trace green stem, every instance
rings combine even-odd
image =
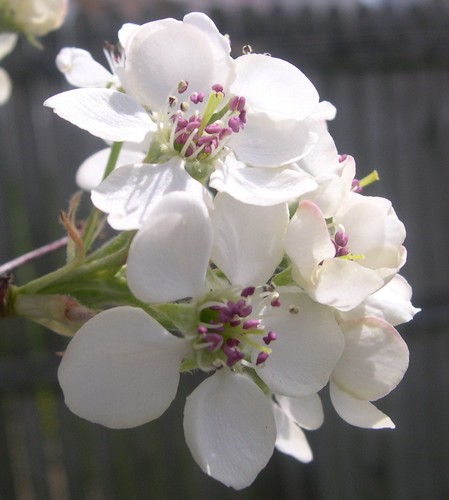
[[[99,230],[99,220],[101,216],[101,212],[96,208],[94,207],[86,221],[86,224],[83,235],[84,249],[86,254],[95,240],[101,228]],[[115,142],[112,146],[103,176],[103,181],[113,171],[116,165],[121,148],[123,144],[122,142]]]

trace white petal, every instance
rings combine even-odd
[[[93,58],[89,52],[85,50],[77,48],[66,47],[59,52],[56,58],[56,65],[60,72],[62,72],[69,83],[77,87],[103,87],[110,83],[118,83],[117,78],[113,75]]]
[[[6,103],[9,99],[11,94],[12,86],[11,80],[7,72],[1,67],[0,68],[0,105],[2,105]]]
[[[261,206],[268,206],[290,201],[316,188],[317,184],[307,175],[287,167],[272,169],[252,167],[246,167],[244,163],[235,159],[232,155],[228,155],[224,161],[218,163],[210,178],[209,185],[219,191],[228,193],[235,198],[243,202]]]
[[[310,152],[319,137],[311,129],[309,120],[298,121],[290,119],[275,120],[265,113],[248,113],[245,128],[239,132],[235,147],[235,153],[238,159],[250,165],[261,167],[278,167],[298,160]]]
[[[313,455],[304,433],[292,420],[288,418],[278,406],[274,404],[273,407],[276,424],[277,434],[276,444],[275,445],[277,450],[294,458],[304,463],[310,463],[313,459]]]
[[[158,203],[153,204],[148,212],[148,218],[132,242],[128,257],[127,270],[128,284],[131,290],[140,300],[150,303],[162,303],[190,297],[197,297],[203,295],[205,278],[212,246],[213,235],[206,206],[201,200],[187,193],[177,192],[165,195]]]
[[[140,309],[128,307],[119,307],[100,313],[83,325],[70,342],[61,362],[58,372],[59,381],[64,393],[66,403],[73,412],[86,419],[113,428],[127,428],[137,426],[157,418],[167,409],[176,394],[179,378],[179,367],[186,348],[185,341],[175,337],[167,332],[154,320]]]
[[[322,404],[318,394],[315,393],[310,395],[299,398],[294,398],[278,395],[277,394],[276,399],[283,411],[290,419],[303,428],[310,430],[318,429],[322,424],[324,420],[324,414]]]
[[[138,229],[144,223],[153,204],[169,193],[177,191],[184,191],[189,192],[201,199],[207,200],[208,195],[204,187],[182,169],[182,161],[178,158],[174,158],[165,163],[156,165],[145,164],[124,166],[112,172],[97,188],[92,191],[92,202],[99,209],[109,214],[108,221],[113,229],[121,230]]]
[[[211,259],[225,274],[232,284],[246,286],[263,284],[269,280],[282,259],[284,252],[284,237],[289,218],[287,203],[267,207],[263,207],[241,203],[225,193],[218,193],[215,198],[215,210],[210,214],[214,228],[214,245]]]
[[[140,27],[140,25],[133,23],[126,23],[119,29],[118,34],[118,39],[122,47],[126,48],[128,42],[132,34],[136,29]]]
[[[331,382],[330,385],[330,394],[332,403],[339,416],[352,425],[364,428],[378,429],[385,428],[395,428],[394,424],[389,417],[379,410],[371,403],[368,401],[355,398],[348,393],[339,389],[337,385]]]
[[[318,93],[309,79],[297,68],[284,60],[260,54],[247,54],[236,59],[237,77],[231,88],[233,94],[245,97],[251,111],[267,113],[274,118],[302,120],[309,116],[319,103]]]
[[[204,92],[207,96],[211,91],[211,86],[218,82],[227,88],[233,64],[229,54],[229,44],[220,48],[210,38],[210,34],[190,23],[166,19],[162,25],[159,21],[146,24],[134,31],[127,46],[127,57],[125,70],[127,88],[130,93],[151,109],[158,110],[164,109],[167,105],[168,97],[176,92],[178,84],[181,80],[189,82],[189,92]]]
[[[234,374],[225,368],[207,379],[187,398],[184,414],[184,431],[187,444],[195,460],[204,472],[228,486],[239,489],[249,486],[264,467],[272,455],[276,438],[276,431],[271,402],[250,378],[242,374]]]
[[[280,296],[281,306],[274,311],[270,307],[270,313],[261,317],[266,331],[274,331],[277,335],[277,339],[270,344],[272,351],[269,357],[265,363],[256,368],[258,375],[274,393],[294,397],[301,397],[317,392],[326,385],[333,370],[343,350],[344,343],[342,334],[331,309],[315,303],[303,293],[285,294],[281,292]],[[290,306],[296,306],[295,312],[290,312]],[[256,362],[257,353],[255,351],[253,362]]]
[[[303,280],[307,282],[311,281],[317,267],[324,259],[335,256],[335,248],[330,239],[325,219],[317,206],[311,202],[305,201],[300,203],[295,213],[290,222],[286,235],[285,246],[286,252]]]
[[[389,324],[377,318],[363,318],[359,320],[340,323],[345,339],[345,348],[332,376],[333,381],[342,389],[361,399],[372,401],[383,397],[396,387],[402,378],[408,366],[409,354],[407,346],[397,331]]]
[[[355,174],[355,161],[351,156],[347,156],[346,160],[338,165],[338,168],[335,172],[315,179],[318,184],[318,188],[314,191],[306,194],[301,198],[309,200],[318,206],[322,212],[324,217],[329,218],[333,217],[341,205],[344,199],[350,191]]]
[[[312,298],[320,303],[329,305],[342,311],[346,311],[352,309],[357,306],[371,294],[375,292],[383,286],[385,282],[381,274],[373,270],[365,268],[354,261],[336,258],[325,259],[320,268],[317,280],[314,288],[307,288],[307,291]]]
[[[129,96],[115,90],[99,88],[82,88],[60,93],[46,100],[43,105],[53,108],[56,114],[77,126],[89,132],[93,135],[109,141],[119,141],[142,142],[149,130],[154,130],[155,126],[148,114],[141,105]]]
[[[412,305],[411,301],[412,289],[405,279],[399,275],[395,275],[392,280],[379,290],[370,296],[357,307],[346,312],[340,314],[344,320],[356,319],[363,316],[374,316],[382,319],[394,326],[410,321],[420,310]]]
[[[336,117],[337,111],[336,107],[331,103],[327,101],[321,101],[316,107],[313,111],[312,115],[315,120],[322,121],[327,121],[332,120]]]
[[[76,183],[82,190],[90,191],[94,189],[102,182],[106,165],[110,156],[111,148],[105,148],[88,157],[80,166],[76,174]],[[143,160],[145,153],[129,149],[122,147],[117,160],[116,168],[126,165],[139,163]]]

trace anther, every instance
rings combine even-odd
[[[263,363],[268,359],[269,355],[268,353],[264,352],[260,352],[257,357],[256,364],[258,366]]]
[[[264,337],[263,338],[264,343],[267,345],[271,344],[269,343],[277,339],[277,336],[276,332],[272,331],[269,331],[267,335]]]
[[[187,90],[189,84],[187,81],[183,80],[182,80],[178,83],[178,87],[177,89],[178,93],[182,94],[183,93]]]
[[[300,310],[299,306],[295,305],[290,305],[288,309],[291,314],[298,314]]]
[[[251,54],[253,51],[252,46],[248,44],[247,44],[242,47],[242,51],[243,55]]]

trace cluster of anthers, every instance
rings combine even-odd
[[[224,366],[237,368],[238,363],[243,367],[255,367],[252,361],[254,348],[258,353],[255,360],[256,367],[262,364],[268,359],[271,352],[269,344],[277,339],[277,333],[271,330],[266,332],[263,323],[263,319],[255,318],[251,298],[256,292],[256,287],[248,287],[243,289],[235,299],[211,300],[204,303],[198,308],[198,315],[199,319],[193,341],[193,347],[196,354],[196,363],[199,368],[206,371]],[[258,296],[258,309],[268,306],[275,307],[280,307],[279,294],[269,286],[264,286]]]
[[[222,102],[225,96],[223,86],[219,83],[212,85],[210,93],[205,103],[206,95],[202,92],[192,92],[184,101],[181,97],[188,89],[189,85],[187,81],[181,80],[178,85],[175,94],[169,96],[166,109],[158,113],[157,118],[158,131],[167,136],[169,146],[182,156],[191,159],[201,160],[214,158],[229,142],[232,136],[244,128],[246,121],[246,99],[242,96],[234,96],[222,107]]]

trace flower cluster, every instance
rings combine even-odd
[[[285,61],[246,48],[243,55],[235,59],[230,56],[230,42],[205,14],[191,13],[182,20],[164,19],[139,26],[127,24],[118,33],[119,45],[104,47],[111,71],[98,64],[84,49],[64,48],[57,57],[57,64],[69,82],[79,88],[50,97],[45,104],[63,118],[111,144],[84,162],[77,174],[78,185],[90,191],[93,205],[108,215],[108,223],[116,230],[135,233],[124,266],[116,273],[130,290],[134,301],[104,310],[85,322],[69,343],[59,368],[59,380],[69,409],[84,418],[114,428],[134,427],[161,416],[175,397],[181,372],[202,371],[205,378],[187,399],[184,414],[185,439],[194,458],[204,472],[236,490],[248,486],[267,463],[275,447],[305,462],[313,458],[302,429],[318,429],[324,418],[318,393],[328,384],[333,405],[340,416],[353,425],[368,428],[395,427],[392,421],[372,404],[396,387],[408,366],[408,350],[394,326],[410,320],[417,311],[411,304],[411,288],[398,273],[405,262],[405,230],[388,200],[361,194],[373,178],[355,179],[355,159],[339,154],[325,123],[336,115],[333,105],[319,101],[318,91],[301,71]]]

